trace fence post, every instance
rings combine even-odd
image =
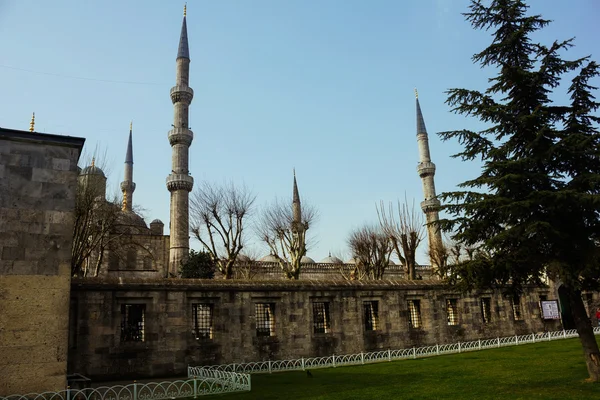
[[[361,352],[361,364],[364,364],[364,354],[365,353]]]
[[[133,395],[133,400],[137,400],[138,399],[137,388],[137,382],[135,379],[133,384],[134,388]]]
[[[462,343],[458,342],[458,353],[461,353],[461,344]]]
[[[302,366],[302,369],[304,372],[305,368],[305,362],[303,357],[302,356],[301,362]]]
[[[566,338],[566,332],[563,328],[563,338]]]
[[[412,350],[413,350],[413,359],[416,359],[416,350],[414,346]]]
[[[515,341],[517,346],[519,344],[518,340],[518,336],[516,334],[515,337]]]
[[[193,387],[194,393],[194,398],[197,398],[197,378],[198,377],[194,376],[194,383]]]
[[[536,334],[534,333],[532,333],[533,340],[532,341],[534,344],[536,342],[535,337],[536,339]]]
[[[481,350],[481,339],[479,339],[478,342],[478,349]]]
[[[335,369],[336,365],[335,358],[335,354],[334,353],[332,359],[333,357],[333,366]]]
[[[441,354],[439,352],[439,344],[436,344],[436,355],[437,355]]]
[[[499,349],[500,345],[500,339],[498,336],[497,341],[497,346]]]
[[[548,340],[549,341],[551,341],[551,336],[549,331],[547,332]]]
[[[272,372],[271,360],[268,360],[268,369],[269,373],[273,373]]]
[[[391,352],[389,348],[388,351],[388,361],[391,362]]]
[[[70,387],[71,386],[67,386],[67,400],[71,400]]]

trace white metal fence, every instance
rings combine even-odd
[[[79,389],[68,389],[58,392],[33,393],[22,395],[13,395],[5,397],[0,397],[0,400],[154,400],[184,398],[195,398],[199,396],[246,391],[251,391],[251,378],[249,374],[230,372],[213,369],[196,368],[193,376],[186,380],[180,380],[160,382],[136,383],[106,387]]]
[[[577,330],[563,330],[559,331],[538,333],[519,336],[513,336],[447,344],[397,350],[387,350],[346,355],[335,355],[324,357],[305,358],[290,360],[266,361],[228,364],[196,367],[188,366],[188,376],[195,376],[201,369],[249,373],[268,373],[279,371],[301,370],[374,363],[380,362],[457,353],[509,346],[578,337]],[[600,334],[600,327],[593,327],[595,335]]]

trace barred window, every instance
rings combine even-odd
[[[145,335],[144,329],[145,327],[145,308],[147,307],[143,304],[121,304],[121,311],[122,318],[121,327],[121,342],[143,342]]]
[[[213,339],[213,304],[192,304],[193,322],[193,330],[196,339]]]
[[[314,333],[330,333],[330,327],[329,302],[313,302],[313,327]]]
[[[421,319],[420,300],[408,300],[409,320],[409,324],[410,328],[419,328],[422,326]]]
[[[374,331],[378,330],[378,301],[367,301],[363,303],[364,307],[364,313],[365,331]]]
[[[257,336],[275,336],[274,327],[274,313],[275,303],[255,303],[256,324],[256,328]]]
[[[491,322],[491,299],[486,297],[482,298],[481,299],[481,311],[483,323],[487,323],[486,324]]]
[[[448,325],[452,326],[459,325],[458,316],[457,299],[447,299],[446,301],[447,317],[447,321]]]
[[[515,321],[523,320],[521,303],[520,296],[516,295],[512,298],[512,302],[513,316]]]

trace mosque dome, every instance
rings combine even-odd
[[[346,261],[346,264],[356,264],[357,260],[355,257],[353,257]]]
[[[389,260],[389,265],[396,265],[396,264],[393,260]]]
[[[103,170],[98,167],[92,161],[92,164],[86,167],[81,170],[80,175],[98,175],[104,177],[106,177],[103,171]]]
[[[139,228],[148,228],[143,218],[134,212],[126,210],[128,211],[121,211],[118,218],[118,224],[121,225]]]
[[[249,262],[250,260],[250,258],[246,255],[242,254],[238,254],[237,258],[235,259],[239,262]]]
[[[272,254],[270,254],[260,259],[261,262],[278,262],[278,259]]]
[[[313,259],[307,256],[303,256],[301,259],[301,264],[313,264],[316,262]]]
[[[334,256],[330,256],[332,255],[330,253],[329,256],[320,261],[322,262],[320,263],[333,264],[343,264],[343,261],[340,259]]]
[[[164,225],[164,223],[159,219],[155,219],[149,224],[152,225],[158,224],[160,225]]]

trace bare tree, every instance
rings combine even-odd
[[[393,249],[392,242],[388,234],[383,231],[380,227],[366,225],[351,232],[348,238],[348,243],[355,261],[355,267],[350,279],[363,280],[377,280],[382,279],[389,262]]]
[[[417,250],[424,237],[425,230],[422,213],[415,209],[414,203],[409,207],[407,200],[403,203],[397,202],[396,209],[390,201],[387,211],[382,200],[377,210],[381,229],[390,239],[394,249],[401,263],[405,266],[408,279],[412,280],[416,279],[416,256]]]
[[[264,209],[257,227],[257,234],[261,240],[267,244],[270,249],[272,254],[277,258],[278,263],[287,279],[298,279],[301,272],[301,258],[306,255],[307,247],[307,232],[316,218],[317,212],[313,206],[304,204],[300,207],[292,207],[300,202],[284,202],[277,200],[273,203]]]
[[[233,267],[240,252],[243,248],[245,239],[244,230],[246,221],[251,215],[256,196],[244,186],[238,187],[232,183],[221,186],[213,185],[204,181],[191,196],[190,203],[191,231],[197,239],[211,256],[224,279],[231,279],[233,275]]]
[[[243,253],[239,253],[235,266],[236,275],[238,275],[243,279],[248,280],[252,280],[260,271],[261,265],[258,260],[260,255],[256,249],[250,249],[246,248]]]

